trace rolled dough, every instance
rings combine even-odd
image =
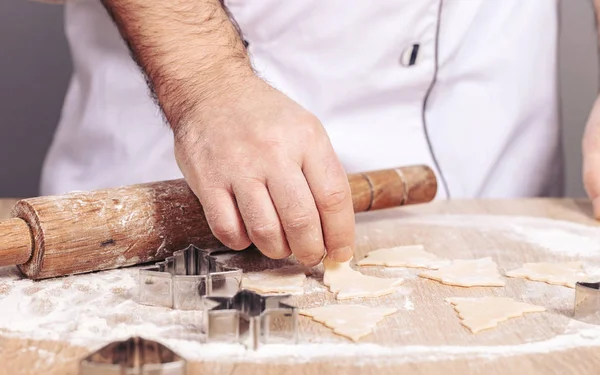
[[[379,322],[386,316],[397,312],[398,310],[394,308],[382,307],[371,307],[359,305],[328,305],[304,310],[300,310],[300,314],[310,317],[314,320],[321,323],[330,328],[337,334],[348,338],[354,341],[358,341],[361,338],[371,333]]]
[[[437,269],[450,263],[448,260],[439,258],[435,255],[426,251],[423,245],[413,245],[411,246],[400,246],[375,250],[368,253],[365,258],[356,263],[360,266],[375,266],[398,267]]]
[[[521,316],[525,313],[532,312],[542,312],[547,310],[544,307],[516,301],[510,298],[501,297],[463,298],[456,297],[452,298],[446,298],[445,300],[453,305],[461,320],[461,324],[469,329],[473,334],[483,330],[496,327],[498,323],[509,319]]]
[[[545,262],[535,263],[525,263],[522,268],[506,272],[506,276],[516,278],[522,278],[537,281],[545,282],[549,284],[560,285],[574,288],[577,281],[587,281],[588,276],[583,269],[582,262],[574,261],[575,262],[557,263],[549,263]]]
[[[279,293],[304,294],[304,283],[306,279],[306,274],[310,272],[306,267],[298,265],[286,266],[276,269],[271,269],[260,272],[249,273],[243,275],[242,284],[242,288],[252,290],[261,293]]]
[[[489,257],[472,260],[454,260],[451,264],[441,267],[437,270],[423,271],[418,274],[421,277],[432,279],[448,285],[465,287],[486,286],[491,286],[500,287],[505,285],[505,281],[497,270],[497,264]]]
[[[323,260],[324,270],[323,282],[333,293],[337,293],[336,299],[345,299],[361,297],[377,297],[395,292],[399,286],[404,280],[401,278],[380,278],[366,275],[354,270],[350,266],[350,261],[342,263],[335,262],[327,257]]]

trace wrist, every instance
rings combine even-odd
[[[157,79],[151,79],[151,84],[155,97],[159,104],[170,127],[175,130],[191,118],[194,118],[206,111],[225,106],[234,98],[239,95],[243,88],[256,78],[250,64],[243,61],[234,60],[211,66],[196,64],[190,67],[182,67],[173,71],[172,74],[163,74]]]
[[[261,91],[270,86],[248,69],[220,72],[224,75],[214,75],[210,82],[203,82],[186,92],[184,101],[169,101],[169,108],[162,108],[166,116],[171,119],[169,123],[174,133],[176,139],[188,138],[190,131],[202,131],[209,126],[227,123],[227,119],[232,116],[232,112],[239,110],[246,112],[244,98],[250,98],[259,95]]]

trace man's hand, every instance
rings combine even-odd
[[[228,247],[239,250],[248,247],[251,241],[266,255],[273,258],[284,258],[291,254],[306,265],[318,264],[326,252],[335,260],[341,262],[349,260],[354,252],[354,215],[350,189],[346,175],[320,122],[302,107],[254,75],[240,35],[229,19],[219,0],[102,0],[129,46],[136,60],[146,75],[154,94],[175,134],[175,150],[177,162],[189,185],[201,202],[213,234]]]
[[[278,259],[288,257],[292,252],[303,264],[314,265],[320,262],[326,250],[334,260],[345,261],[352,257],[354,238],[354,215],[347,177],[331,145],[324,129],[316,118],[296,103],[258,78],[251,78],[239,83],[239,90],[235,90],[235,95],[223,95],[192,116],[176,130],[176,159],[187,181],[203,205],[208,222],[215,236],[231,249],[243,249],[252,242],[267,256]]]

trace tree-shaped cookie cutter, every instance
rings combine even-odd
[[[243,272],[240,268],[230,267],[219,261],[206,250],[201,249],[191,244],[185,249],[174,252],[172,256],[168,257],[163,261],[149,267],[139,268],[139,303],[147,305],[167,307],[184,310],[203,310],[203,296],[233,296],[240,290]]]
[[[79,375],[121,375],[125,374],[134,375],[185,375],[187,363],[184,359],[167,347],[155,341],[149,340],[136,336],[124,341],[113,342],[87,356],[80,361],[79,368]]]
[[[283,343],[288,344],[297,342],[297,335],[298,313],[297,308],[285,301],[291,295],[261,295],[249,290],[242,290],[233,296],[226,297],[216,296],[205,296],[203,306],[203,332],[206,336],[206,340],[212,342],[219,342],[240,343],[253,350],[264,344],[272,344]]]

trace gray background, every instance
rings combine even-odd
[[[24,197],[37,195],[41,166],[60,114],[61,105],[68,83],[71,66],[63,31],[61,6],[41,4],[24,0],[0,0],[0,197]],[[561,5],[560,74],[564,143],[566,158],[566,186],[568,195],[577,197],[584,196],[581,178],[580,142],[587,116],[596,96],[598,85],[598,60],[596,44],[594,14],[591,0],[563,0]]]

